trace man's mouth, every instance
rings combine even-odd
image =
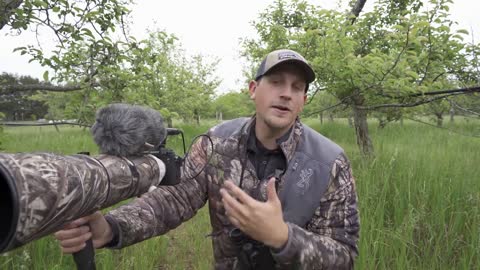
[[[281,111],[285,111],[286,112],[291,110],[288,108],[288,107],[280,105],[276,105],[272,106],[272,107]]]

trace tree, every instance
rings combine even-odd
[[[137,40],[126,33],[124,23],[129,12],[129,1],[113,0],[98,0],[62,1],[36,0],[7,3],[8,7],[4,10],[5,24],[0,27],[7,26],[12,30],[21,32],[31,26],[49,29],[57,41],[56,49],[49,55],[38,46],[31,45],[17,48],[18,53],[31,55],[31,61],[36,61],[53,70],[54,74],[44,73],[44,79],[57,83],[45,89],[45,85],[9,85],[3,90],[14,91],[45,90],[57,92],[75,92],[68,95],[61,93],[52,93],[37,97],[51,105],[49,113],[52,115],[78,119],[84,125],[92,121],[95,110],[99,107],[112,102],[125,102],[148,105],[166,112],[171,116],[176,112],[185,119],[198,118],[209,113],[213,90],[218,84],[218,80],[212,76],[217,61],[208,62],[200,56],[186,57],[176,37],[162,31],[152,32],[147,40]]]
[[[96,77],[97,85],[93,87],[88,87],[79,91],[64,93],[50,93],[37,97],[50,105],[49,114],[54,115],[65,115],[62,117],[79,119],[81,123],[92,123],[94,112],[100,107],[110,103],[123,102],[149,106],[162,112],[170,124],[173,116],[179,116],[186,120],[190,120],[197,117],[209,115],[214,90],[218,85],[218,79],[213,76],[217,61],[208,62],[200,56],[187,57],[176,37],[162,31],[150,32],[148,39],[124,45],[130,47],[121,58],[117,59],[117,64],[106,67],[100,67]]]
[[[447,100],[449,104],[451,118],[452,122],[454,115],[463,115],[469,117],[480,118],[480,93],[472,93],[466,95],[449,98]]]
[[[345,105],[339,102],[337,98],[330,93],[325,91],[321,91],[312,96],[312,95],[308,97],[306,106],[301,114],[306,117],[318,116],[321,122],[323,122],[324,116],[328,116],[330,122],[336,117],[348,117],[349,111],[344,110]]]
[[[447,100],[437,100],[432,102],[425,105],[425,109],[429,115],[432,115],[435,120],[438,127],[442,127],[443,125],[443,118],[446,113],[448,113],[449,109],[449,105]]]
[[[217,64],[217,60],[209,61],[198,55],[188,57],[175,36],[161,31],[151,32],[148,39],[140,42],[128,55],[129,62],[125,63],[126,70],[119,71],[123,73],[115,81],[119,78],[124,78],[125,93],[124,100],[130,103],[143,104],[159,110],[174,112],[185,120],[198,119],[202,116],[211,114],[214,90],[220,82],[213,74]]]
[[[214,102],[214,107],[216,111],[221,113],[224,119],[231,119],[239,117],[244,117],[249,116],[254,114],[255,110],[254,105],[249,96],[248,90],[244,90],[239,92],[231,92],[223,94],[217,97]]]
[[[117,29],[121,29],[125,33],[123,26],[129,12],[128,7],[129,1],[117,0],[82,0],[78,1],[58,0],[54,1],[48,0],[8,0],[0,2],[0,30],[6,28],[15,33],[20,34],[30,28],[38,34],[42,31],[50,31],[55,38],[56,42],[55,50],[50,53],[44,52],[39,44],[35,45],[29,45],[15,49],[22,54],[29,54],[32,61],[37,61],[43,66],[50,68],[56,73],[52,77],[60,82],[65,81],[65,75],[69,75],[71,70],[83,70],[78,79],[77,89],[94,83],[93,78],[98,71],[99,63],[105,65],[112,64],[111,60],[119,41],[114,41],[110,36]],[[71,49],[78,47],[78,44],[83,44],[89,51],[85,54],[78,54],[79,50]],[[43,74],[46,82],[50,77],[47,71]],[[129,38],[125,35],[125,39]]]
[[[14,121],[19,120],[35,120],[38,118],[43,118],[47,112],[47,106],[42,102],[32,98],[37,92],[1,91],[0,89],[0,112],[2,112],[5,119]],[[42,84],[38,79],[27,76],[18,76],[6,73],[2,73],[0,76],[0,86],[5,85],[28,85],[35,84],[39,85]],[[49,84],[42,83],[47,86]]]
[[[82,94],[76,94],[81,101],[71,109],[78,111],[76,118],[85,123],[91,116],[91,108],[86,109],[90,103],[88,98],[90,92],[95,91],[98,86],[97,77],[104,75],[113,67],[117,67],[128,46],[123,46],[128,38],[124,29],[124,22],[129,12],[128,7],[129,1],[117,0],[82,0],[78,1],[58,0],[54,1],[46,0],[8,0],[2,2],[0,8],[0,29],[7,29],[14,33],[19,34],[29,29],[36,32],[38,37],[40,32],[50,32],[56,42],[55,49],[51,52],[43,51],[40,44],[19,47],[14,50],[22,54],[27,54],[31,57],[30,61],[36,61],[46,68],[50,68],[54,73],[50,75],[47,69],[44,74],[44,80],[56,83],[56,85],[34,84],[20,85],[16,84],[4,85],[3,89],[11,92],[20,91],[45,90],[60,92],[65,92],[83,90]],[[122,29],[123,39],[112,39],[113,33],[118,29]]]
[[[423,1],[409,0],[393,2],[388,0],[377,0],[373,11],[360,15],[361,7],[366,1],[351,2],[352,8],[348,13],[321,9],[298,0],[288,2],[279,0],[262,13],[254,24],[259,37],[255,39],[245,39],[243,53],[249,61],[257,62],[270,50],[287,47],[298,51],[310,60],[317,75],[317,79],[312,86],[313,91],[324,89],[333,95],[342,103],[346,104],[353,111],[357,143],[363,155],[373,155],[373,146],[368,132],[367,117],[369,112],[399,113],[399,110],[388,110],[388,108],[409,108],[467,92],[461,91],[444,94],[434,90],[453,89],[449,86],[473,85],[471,81],[465,80],[463,76],[472,65],[465,52],[466,45],[462,39],[468,34],[465,30],[452,31],[451,26],[455,23],[448,18],[450,0],[432,0],[427,3]]]

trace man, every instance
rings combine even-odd
[[[135,200],[108,213],[105,217],[99,212],[73,222],[56,234],[65,253],[75,252],[83,248],[85,241],[93,236],[94,247],[120,248],[166,232],[192,217],[209,200],[215,264],[215,269],[351,269],[358,252],[359,220],[355,185],[348,160],[340,147],[300,122],[298,117],[306,101],[308,86],[315,78],[312,68],[299,53],[289,50],[277,50],[268,54],[260,65],[255,79],[249,83],[250,98],[255,101],[256,111],[255,117],[231,120],[210,129],[208,133],[213,143],[213,150],[209,139],[205,138],[194,144],[186,162],[182,182],[175,186],[163,186]],[[84,226],[89,221],[91,229]],[[199,174],[199,168],[205,169]]]

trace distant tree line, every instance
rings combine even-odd
[[[48,112],[48,105],[41,101],[35,100],[35,96],[39,92],[35,91],[29,91],[25,92],[15,91],[12,92],[0,91],[0,111],[3,115],[3,120],[9,121],[13,121],[36,120],[45,117]],[[19,85],[42,84],[38,79],[24,75],[20,76],[6,73],[2,73],[0,76],[0,85]],[[43,84],[47,85],[49,84],[45,83]]]

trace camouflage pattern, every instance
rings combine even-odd
[[[274,257],[279,264],[279,269],[353,269],[353,260],[358,254],[357,244],[359,229],[359,219],[357,205],[357,198],[355,188],[355,183],[349,163],[346,157],[342,154],[336,159],[331,171],[331,180],[327,191],[321,199],[321,205],[316,209],[315,214],[311,221],[307,224],[306,228],[301,228],[294,224],[289,223],[289,235],[295,237],[290,237],[284,249],[278,253],[273,253]]]
[[[147,192],[150,186],[159,183],[165,172],[156,158],[150,155],[130,158],[102,155],[95,158],[84,155],[63,156],[50,153],[19,153],[17,154],[0,154],[0,181],[3,188],[8,186],[10,190],[2,190],[2,194],[9,194],[12,198],[11,203],[13,207],[9,211],[13,212],[8,234],[1,234],[0,245],[0,252],[4,252],[56,231],[68,222],[114,204],[131,197]],[[2,206],[2,211],[6,210]]]
[[[226,216],[219,191],[225,180],[230,180],[239,185],[246,142],[253,119],[245,124],[245,120],[229,123],[239,127],[233,132],[223,132],[223,125],[212,128],[208,133],[214,145],[213,153],[209,140],[204,137],[193,145],[185,164],[182,182],[175,186],[163,186],[136,199],[130,203],[108,213],[107,217],[119,231],[119,240],[113,248],[120,248],[165,233],[191,218],[208,200],[212,231],[211,236],[213,243],[215,266],[216,270],[236,269],[237,253],[235,244],[230,240],[228,233],[233,227]],[[331,170],[331,178],[327,190],[323,195],[314,216],[304,228],[292,223],[287,223],[289,227],[289,238],[285,247],[279,251],[272,251],[278,269],[351,269],[358,252],[357,245],[359,234],[359,217],[357,207],[357,199],[354,180],[346,157],[342,154],[336,160]],[[249,195],[258,194],[257,190],[262,182],[257,178],[253,164],[247,160],[242,187]],[[298,120],[288,139],[280,145],[289,162],[302,135],[303,126]],[[280,189],[285,180],[281,178]],[[198,174],[202,167],[206,169]],[[193,180],[190,176],[196,176]]]

